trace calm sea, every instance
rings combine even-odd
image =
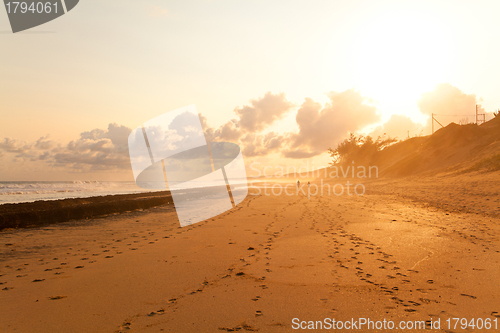
[[[4,181],[0,183],[0,204],[10,203],[31,202],[41,200],[54,200],[70,198],[81,198],[97,196],[151,192],[156,191],[149,189],[143,189],[139,187],[133,182],[111,182],[89,181],[70,181],[36,182],[24,181],[18,182]]]
[[[55,200],[71,198],[81,198],[110,195],[165,191],[165,189],[158,190],[152,189],[145,189],[137,186],[135,182],[130,182],[124,181],[118,182],[84,181],[48,181],[44,182],[22,181],[18,182],[8,181],[0,181],[0,204],[12,203],[31,202],[42,200]],[[212,181],[200,181],[195,186],[200,188],[209,186],[213,186]],[[240,184],[246,184],[247,180],[244,178],[237,181]],[[175,182],[169,182],[169,186],[175,184]],[[177,190],[182,190],[184,187],[177,187]],[[246,186],[241,188],[246,189]]]

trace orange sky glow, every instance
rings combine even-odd
[[[133,180],[126,150],[126,134],[145,121],[165,112],[193,104],[204,118],[208,139],[232,141],[241,144],[247,165],[255,161],[264,166],[300,166],[307,163],[315,168],[325,167],[330,160],[326,149],[336,146],[350,131],[377,136],[385,134],[402,139],[410,136],[430,134],[429,114],[438,113],[444,123],[474,121],[475,104],[480,104],[488,119],[500,106],[498,55],[500,51],[500,22],[496,15],[500,6],[497,1],[426,1],[412,2],[390,1],[143,1],[124,0],[120,1],[83,1],[68,15],[28,31],[12,34],[5,10],[0,9],[0,115],[0,180]],[[101,142],[108,150],[92,151],[92,140]]]

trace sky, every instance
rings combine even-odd
[[[257,1],[238,1],[82,0],[73,10],[55,20],[23,32],[12,34],[5,9],[0,9],[0,180],[133,180],[127,149],[127,134],[145,121],[171,110],[194,104],[202,117],[207,139],[240,143],[247,166],[254,161],[260,165],[325,167],[330,160],[326,149],[335,146],[351,132],[375,135],[388,135],[403,139],[409,136],[430,134],[429,116],[434,112],[441,123],[473,121],[476,102],[489,114],[500,107],[499,76],[500,26],[498,1]]]

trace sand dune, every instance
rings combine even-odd
[[[431,136],[412,138],[389,147],[381,152],[377,159],[373,161],[373,165],[378,165],[381,169],[381,175],[388,177],[397,177],[421,174],[431,175],[441,172],[447,172],[496,171],[500,170],[500,164],[498,158],[500,154],[500,117],[496,117],[480,126],[474,124],[460,125],[452,123],[445,127],[438,130]],[[495,159],[495,163],[487,163],[487,159]]]

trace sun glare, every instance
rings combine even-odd
[[[356,75],[357,88],[365,95],[378,100],[385,107],[381,111],[386,115],[395,113],[402,114],[412,117],[416,116],[416,102],[422,93],[433,89],[435,85],[444,79],[449,66],[449,55],[446,34],[441,24],[428,17],[411,12],[402,12],[378,17],[365,25],[361,30],[352,64]]]

